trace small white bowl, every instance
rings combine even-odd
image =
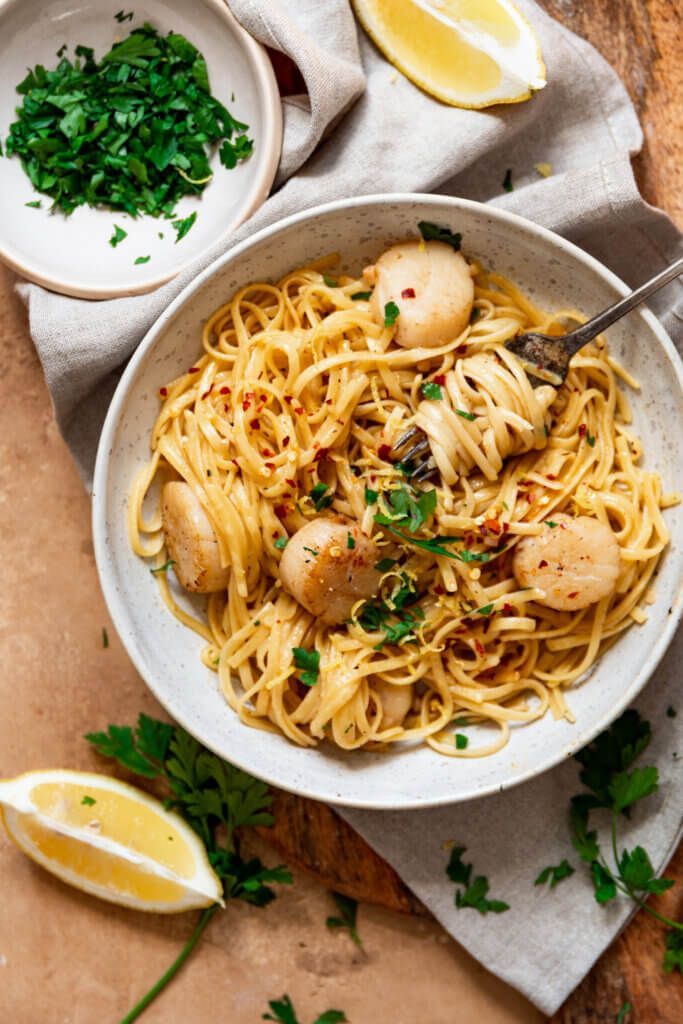
[[[219,693],[216,675],[199,662],[203,641],[169,615],[147,564],[131,553],[125,527],[125,504],[134,472],[150,457],[149,435],[158,410],[158,388],[191,364],[201,349],[201,322],[240,287],[252,281],[274,279],[310,260],[335,250],[341,254],[340,266],[356,273],[391,241],[415,234],[418,220],[429,220],[462,232],[464,252],[515,281],[535,301],[547,308],[577,307],[590,314],[601,310],[629,289],[591,256],[553,233],[509,213],[465,200],[419,195],[389,195],[348,199],[309,210],[261,231],[207,269],[179,295],[146,336],[126,370],[112,402],[101,437],[94,482],[93,519],[95,550],[103,590],[115,625],[138,670],[170,714],[210,748],[241,767],[279,787],[326,802],[358,807],[403,809],[450,803],[490,794],[534,777],[571,755],[603,729],[638,695],[671,640],[681,609],[683,508],[673,508],[664,513],[673,537],[656,579],[656,599],[643,626],[633,625],[598,662],[589,678],[567,696],[577,724],[546,718],[513,730],[509,744],[493,757],[451,760],[421,745],[380,754],[360,751],[345,754],[327,744],[304,750],[283,737],[244,726]],[[651,313],[641,309],[614,325],[608,335],[612,351],[642,383],[642,392],[630,394],[636,432],[643,439],[646,465],[660,472],[667,491],[683,482],[683,449],[672,441],[672,428],[683,418],[683,379],[680,362],[668,336]],[[179,600],[192,607],[185,594]]]
[[[18,273],[51,290],[82,298],[103,299],[143,293],[157,288],[230,233],[264,201],[272,185],[280,155],[282,128],[281,105],[273,70],[264,48],[242,29],[223,0],[142,0],[130,6],[136,17],[120,24],[114,17],[121,4],[90,0],[75,4],[62,0],[0,0],[0,138],[4,141],[22,98],[14,88],[38,62],[50,69],[58,64],[57,52],[64,43],[71,58],[78,43],[94,48],[97,58],[147,20],[164,34],[171,30],[184,34],[206,57],[212,93],[240,120],[248,124],[255,148],[250,158],[228,171],[215,154],[210,162],[215,176],[200,197],[185,197],[177,203],[178,219],[197,211],[197,221],[178,244],[170,221],[149,216],[134,218],[113,210],[80,206],[68,217],[59,212],[50,215],[51,198],[35,192],[17,157],[0,158],[0,258]],[[115,249],[108,244],[116,223],[129,234]],[[42,199],[42,209],[28,208],[26,202]],[[150,255],[150,262],[135,265],[135,258]]]

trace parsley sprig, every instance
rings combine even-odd
[[[147,22],[117,43],[97,62],[90,47],[77,45],[73,61],[64,55],[52,71],[38,63],[16,87],[23,100],[6,139],[6,155],[17,155],[34,188],[53,198],[53,206],[68,215],[79,205],[102,206],[136,215],[142,213],[173,218],[176,203],[184,195],[201,193],[212,176],[208,147],[218,144],[220,161],[229,168],[250,155],[254,144],[247,136],[248,126],[236,120],[211,93],[205,57],[183,35],[172,32],[163,37]],[[178,241],[193,226],[194,214],[175,223]]]
[[[129,771],[145,779],[162,781],[169,792],[166,805],[184,818],[204,843],[210,863],[222,881],[224,900],[239,899],[262,908],[276,898],[270,883],[292,883],[291,873],[282,865],[269,869],[257,858],[245,859],[240,855],[239,830],[246,826],[271,825],[273,820],[269,810],[271,799],[267,785],[211,753],[181,728],[140,714],[136,727],[109,725],[106,732],[89,733],[85,737],[102,756],[112,758]],[[129,1024],[136,1020],[172,979],[191,953],[219,906],[214,904],[203,911],[193,932],[179,956],[160,979],[123,1019],[120,1024]]]
[[[338,892],[332,892],[331,895],[336,905],[339,912],[339,916],[328,916],[326,920],[326,925],[330,930],[342,929],[346,929],[351,939],[357,946],[362,947],[363,943],[357,931],[357,916],[358,902],[354,899]]]
[[[266,1013],[262,1015],[262,1020],[273,1021],[277,1024],[300,1024],[290,997],[285,994],[278,1000],[269,1001],[268,1005],[272,1013]],[[318,1016],[312,1024],[343,1024],[348,1021],[344,1012],[334,1009],[330,1009]]]
[[[503,901],[488,898],[489,882],[485,876],[476,876],[472,879],[473,864],[462,861],[462,855],[467,851],[465,846],[455,846],[451,851],[449,862],[445,872],[454,883],[464,887],[456,890],[454,899],[455,905],[458,909],[469,908],[478,910],[483,916],[489,913],[501,913],[509,909],[509,904]]]
[[[425,617],[421,608],[417,607],[417,602],[421,596],[417,590],[412,579],[405,573],[401,573],[399,587],[387,598],[373,598],[364,603],[358,616],[358,622],[364,630],[371,631],[384,630],[384,638],[373,648],[380,651],[386,643],[398,644],[417,641],[416,633]]]
[[[672,920],[656,911],[645,902],[650,895],[663,893],[674,885],[674,880],[657,877],[647,851],[641,846],[619,851],[618,828],[622,815],[628,816],[634,805],[657,791],[659,784],[658,769],[651,765],[631,767],[651,741],[651,726],[633,708],[623,714],[603,733],[575,757],[582,767],[580,779],[587,790],[571,798],[570,809],[571,841],[580,858],[589,866],[596,901],[602,905],[609,903],[620,894],[629,898],[637,905],[668,927],[663,965],[666,971],[678,970],[683,972],[683,922]],[[597,830],[588,828],[590,813],[602,808],[609,813],[611,825],[611,864],[603,852]]]
[[[487,552],[474,552],[467,549],[449,550],[444,546],[455,542],[460,538],[437,536],[430,538],[415,537],[414,534],[426,524],[435,511],[437,502],[437,493],[435,489],[420,491],[403,484],[400,487],[383,491],[381,497],[383,511],[377,512],[374,517],[374,522],[400,538],[404,542],[427,551],[434,555],[441,556],[464,562],[487,562],[491,555]],[[370,502],[366,488],[366,504],[374,504],[378,499],[377,492],[371,491],[370,496],[375,499]]]

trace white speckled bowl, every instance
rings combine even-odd
[[[197,221],[178,245],[170,221],[149,216],[133,217],[103,208],[78,207],[69,217],[48,211],[52,200],[35,192],[17,157],[0,158],[0,258],[18,273],[54,291],[83,298],[102,299],[146,292],[158,287],[230,233],[264,201],[272,185],[280,155],[282,127],[281,105],[273,70],[264,48],[242,29],[223,0],[141,0],[125,10],[134,10],[134,20],[118,23],[114,16],[120,9],[119,0],[79,0],[0,0],[0,137],[4,140],[22,99],[14,88],[38,62],[51,70],[59,63],[55,52],[66,43],[71,60],[77,43],[92,47],[97,58],[147,20],[163,35],[172,30],[184,34],[206,57],[212,93],[229,108],[236,118],[248,124],[255,148],[250,158],[229,171],[214,152],[210,162],[214,177],[200,197],[183,197],[176,206],[178,219],[197,211]],[[108,244],[115,223],[129,234],[115,249]],[[41,199],[42,209],[27,208],[25,203]],[[135,265],[136,257],[151,256],[148,263]]]
[[[524,219],[477,203],[424,195],[389,195],[349,199],[303,212],[259,233],[206,270],[172,304],[147,335],[126,370],[111,405],[101,439],[95,476],[93,512],[95,549],[102,585],[114,622],[138,670],[170,714],[217,753],[275,785],[316,799],[350,806],[400,809],[450,803],[485,795],[527,780],[561,762],[607,726],[639,692],[656,666],[672,636],[680,611],[682,510],[673,508],[665,514],[674,537],[656,581],[657,599],[644,626],[631,628],[600,661],[589,678],[569,695],[576,725],[550,718],[514,730],[509,745],[492,758],[451,760],[421,746],[380,754],[339,752],[326,745],[302,750],[281,737],[244,726],[221,698],[215,676],[198,661],[202,641],[168,614],[147,565],[130,553],[124,521],[125,500],[134,472],[149,455],[149,433],[158,410],[157,389],[191,363],[200,350],[200,323],[238,288],[255,279],[275,279],[296,266],[334,250],[341,252],[341,266],[356,272],[389,242],[414,234],[420,218],[446,224],[463,233],[465,252],[510,277],[545,308],[576,306],[592,314],[629,290],[610,272],[572,244]],[[650,312],[633,313],[609,330],[611,349],[643,383],[642,394],[632,396],[636,430],[644,441],[647,464],[660,472],[668,490],[683,482],[681,446],[672,442],[672,426],[683,418],[683,390],[680,364],[669,338]]]

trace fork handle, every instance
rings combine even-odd
[[[573,354],[601,333],[612,324],[637,306],[651,295],[683,273],[683,256],[664,270],[632,292],[570,333],[564,336],[563,341],[566,348]]]

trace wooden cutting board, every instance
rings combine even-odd
[[[645,136],[644,148],[633,163],[644,198],[665,210],[683,228],[683,67],[680,62],[683,9],[681,0],[540,0],[541,5],[562,23],[593,44],[614,67],[626,85],[640,117]],[[366,902],[411,914],[428,914],[391,868],[329,807],[279,791],[275,799],[276,826],[263,834],[285,859],[312,873],[321,884]],[[662,974],[663,929],[647,914],[639,913],[553,1018],[551,1024],[615,1024],[615,1007],[631,1001],[641,1024],[681,1024],[683,1020],[683,979]],[[677,918],[683,911],[683,844],[666,870],[680,885],[652,903],[660,912]],[[280,62],[277,68],[283,91],[299,91],[294,72]]]

